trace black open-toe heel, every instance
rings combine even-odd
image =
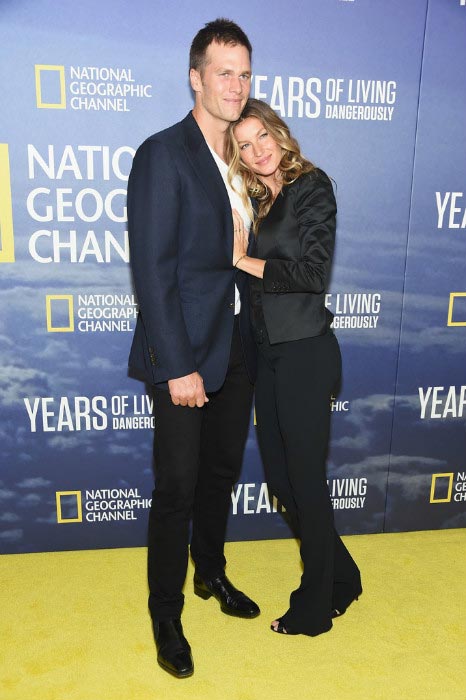
[[[349,603],[344,607],[336,608],[332,609],[331,616],[333,618],[339,617],[343,615],[344,614],[351,603],[358,600],[359,596],[360,595],[357,595],[349,601]]]
[[[278,625],[277,625],[276,629],[271,623],[270,627],[272,631],[281,634],[297,634],[292,631],[286,626],[285,625],[282,619],[283,618],[277,618]]]

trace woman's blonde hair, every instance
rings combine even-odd
[[[234,130],[236,126],[247,118],[254,117],[260,121],[266,130],[281,148],[283,154],[279,166],[283,186],[291,184],[301,175],[312,171],[316,167],[302,155],[297,141],[293,138],[287,125],[267,103],[250,97],[239,119],[235,122],[231,123],[227,131],[226,150],[226,159],[229,164],[228,179],[232,187],[235,176],[239,174],[242,178],[242,187],[239,193],[246,208],[254,220],[254,229],[256,233],[261,220],[268,214],[274,200],[272,193],[268,187],[241,160],[239,147],[234,135]],[[257,201],[256,216],[252,216],[250,197]]]

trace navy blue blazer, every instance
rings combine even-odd
[[[157,384],[198,371],[202,376],[206,392],[217,391],[224,382],[228,364],[234,320],[235,281],[241,293],[240,329],[248,372],[252,382],[255,374],[255,348],[250,332],[248,286],[247,275],[232,268],[233,240],[233,226],[230,202],[222,177],[193,114],[189,113],[184,120],[147,139],[136,152],[128,184],[128,226],[132,272],[139,308],[139,313],[129,359],[131,373],[149,383]]]

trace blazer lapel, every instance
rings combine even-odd
[[[186,136],[186,151],[188,159],[197,175],[209,200],[221,223],[227,251],[231,256],[233,247],[233,225],[229,197],[222,176],[217,166],[201,131],[190,111],[182,123],[184,127]]]

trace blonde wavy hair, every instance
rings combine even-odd
[[[283,153],[279,166],[283,186],[291,184],[301,175],[313,171],[316,167],[302,155],[297,141],[293,138],[287,125],[268,104],[260,100],[249,98],[239,119],[228,126],[226,144],[226,160],[229,164],[228,181],[234,189],[233,181],[237,174],[242,177],[242,187],[239,193],[244,205],[254,222],[254,230],[256,234],[261,221],[268,213],[274,201],[272,193],[268,187],[262,182],[257,175],[242,162],[239,147],[234,135],[234,130],[236,126],[247,118],[254,117],[258,119],[266,130],[281,148]],[[254,199],[257,203],[255,215],[251,205],[250,198]]]

